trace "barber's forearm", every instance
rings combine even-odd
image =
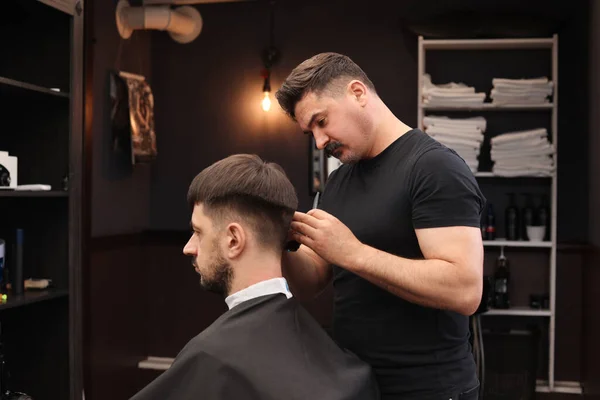
[[[466,315],[471,315],[478,307],[480,301],[482,281],[474,274],[468,274],[468,269],[443,260],[414,260],[400,257],[381,251],[369,246],[361,245],[352,258],[347,263],[346,269],[364,278],[390,292],[411,302],[430,307],[451,310]]]
[[[298,250],[294,252],[284,252],[282,259],[282,272],[288,283],[293,294],[301,300],[310,300],[317,296],[326,286],[330,277],[328,272],[314,257],[311,250],[304,246],[300,246]]]

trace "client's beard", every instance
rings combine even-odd
[[[233,277],[233,271],[230,264],[225,259],[216,245],[215,248],[215,260],[209,265],[208,270],[212,272],[212,275],[210,279],[201,275],[200,283],[203,288],[207,290],[224,296],[228,296],[231,290],[231,285]]]

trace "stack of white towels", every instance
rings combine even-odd
[[[515,79],[495,78],[492,80],[493,86],[490,95],[493,104],[506,105],[527,105],[549,103],[549,97],[553,92],[553,82],[549,81],[547,77],[541,77],[530,79]]]
[[[494,165],[492,171],[495,175],[502,176],[551,176],[554,171],[554,160],[555,148],[553,144],[549,142],[546,128],[509,132],[495,136],[490,140],[491,146],[490,154]]]
[[[483,140],[487,124],[485,118],[480,116],[467,118],[455,118],[451,119],[446,116],[425,116],[423,119],[424,131],[439,142],[452,149],[465,161],[473,173],[477,172],[479,163],[478,158]]]
[[[423,103],[434,106],[454,106],[456,107],[482,104],[487,96],[484,92],[475,92],[475,88],[462,83],[449,82],[449,83],[436,85],[432,83],[431,78],[429,74],[425,74],[423,78],[422,99]]]

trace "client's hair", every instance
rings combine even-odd
[[[264,161],[256,155],[244,154],[230,156],[215,163],[205,169],[196,176],[190,185],[187,198],[191,208],[200,203],[203,204],[205,213],[217,224],[229,222],[235,219],[240,219],[247,223],[255,233],[260,243],[266,247],[279,251],[283,250],[287,236],[292,217],[298,206],[298,198],[294,187],[287,177],[283,169],[277,164]]]

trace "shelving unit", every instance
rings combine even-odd
[[[418,127],[424,131],[423,118],[429,114],[461,117],[478,115],[491,116],[498,122],[506,112],[520,117],[504,121],[504,124],[514,122],[513,131],[530,128],[522,128],[517,121],[530,121],[528,113],[532,113],[541,118],[550,118],[548,133],[555,148],[558,149],[557,125],[558,99],[558,35],[549,38],[499,39],[425,39],[419,36],[418,45]],[[479,84],[478,92],[485,91],[489,94],[492,78],[498,77],[517,78],[517,76],[484,76],[489,81],[487,88],[481,79],[475,83],[468,81],[471,77],[468,72],[462,71],[464,80],[451,77],[447,71],[457,72],[444,64],[445,76],[436,81],[436,77],[427,67],[426,59],[430,51],[451,53],[456,57],[468,56],[471,63],[478,64],[479,57],[488,59],[500,60],[501,55],[489,54],[498,50],[528,52],[532,58],[527,59],[538,62],[542,54],[549,54],[549,79],[553,80],[554,88],[551,103],[519,105],[499,105],[488,103],[464,106],[437,106],[423,103],[423,78],[426,73],[430,73],[433,82],[441,83],[454,82],[462,82],[472,86]],[[536,249],[549,252],[548,272],[549,276],[549,309],[535,309],[527,307],[513,307],[507,310],[492,309],[482,315],[487,316],[498,316],[548,318],[548,381],[538,381],[537,392],[546,392],[582,393],[578,383],[556,381],[554,373],[555,357],[556,291],[557,213],[557,175],[555,171],[551,176],[527,176],[526,174],[514,177],[498,176],[491,172],[482,171],[474,174],[480,183],[493,185],[496,190],[503,185],[515,185],[515,182],[525,179],[529,182],[521,187],[544,187],[539,190],[549,190],[550,206],[550,241],[539,242],[495,240],[483,242],[486,249],[501,248],[519,248],[523,251]],[[519,67],[532,71],[532,66],[525,63],[518,65],[513,61],[509,69],[513,75],[517,75]],[[555,152],[554,164],[557,168],[557,157]],[[473,68],[482,68],[479,64]],[[486,136],[491,135],[486,130]],[[490,126],[488,119],[488,131]]]
[[[15,267],[16,229],[24,230],[23,257],[23,278],[44,278],[52,280],[52,285],[45,290],[27,289],[20,295],[9,289],[3,291],[7,298],[0,301],[1,335],[5,366],[9,373],[8,390],[26,393],[35,399],[78,400],[83,398],[82,359],[82,282],[81,278],[83,217],[82,207],[83,163],[83,0],[17,0],[3,3],[3,17],[0,23],[0,47],[3,51],[0,69],[0,150],[18,158],[17,184],[48,184],[53,188],[49,191],[0,190],[0,237],[6,241],[6,267],[10,276]]]

